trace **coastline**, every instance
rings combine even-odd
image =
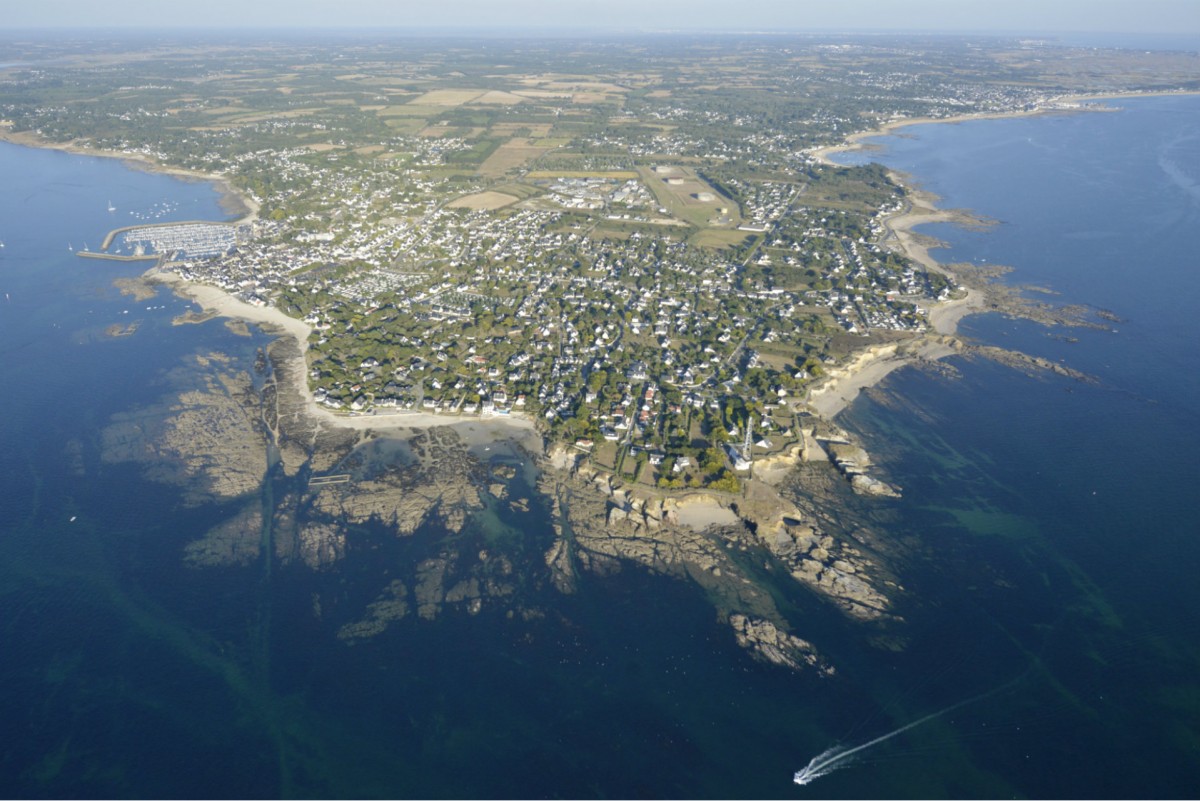
[[[809,393],[808,404],[818,414],[830,421],[852,403],[860,391],[876,385],[892,372],[920,360],[938,360],[958,352],[954,344],[959,322],[966,317],[986,310],[988,297],[985,289],[963,286],[964,296],[939,303],[926,310],[931,332],[900,348],[893,346],[871,346],[856,354],[847,365],[831,370],[829,376]],[[906,177],[890,171],[890,178],[905,190],[907,206],[881,219],[886,232],[879,243],[885,247],[892,246],[928,270],[952,277],[957,277],[949,266],[936,260],[929,251],[937,245],[914,230],[917,226],[935,223],[971,224],[980,222],[965,211],[938,208],[936,196],[914,187]],[[893,134],[904,127],[926,124],[952,124],[980,120],[1021,118],[1058,114],[1119,111],[1115,108],[1095,107],[1050,107],[1017,111],[967,114],[943,118],[906,118],[889,121],[877,128],[852,134],[842,143],[815,149],[811,154],[821,165],[838,167],[829,157],[837,153],[853,152],[871,148],[864,140]],[[1148,97],[1200,94],[1192,91],[1165,91],[1069,95],[1059,97],[1050,102],[1067,104]]]
[[[954,354],[958,351],[946,341],[940,338],[924,338],[902,349],[895,345],[875,346],[861,351],[845,366],[831,370],[825,382],[811,390],[807,403],[819,416],[831,421],[852,403],[861,391],[876,385],[892,372],[921,360],[935,361]]]
[[[874,386],[895,370],[919,360],[938,360],[956,352],[953,339],[959,322],[967,316],[986,310],[986,290],[963,286],[964,296],[933,305],[927,312],[931,332],[901,346],[870,346],[857,352],[847,365],[830,370],[828,375],[808,392],[808,406],[829,421],[849,406],[861,390]],[[881,219],[886,232],[879,244],[895,248],[930,271],[953,277],[953,270],[931,257],[931,242],[913,230],[920,225],[942,222],[971,223],[973,218],[961,211],[937,208],[935,195],[914,188],[905,178],[893,172],[890,177],[906,191],[907,206]],[[144,277],[172,285],[174,291],[220,316],[252,322],[296,338],[303,369],[295,371],[298,376],[307,376],[306,352],[311,328],[273,308],[251,306],[214,287],[190,282],[154,267]],[[294,386],[312,416],[336,427],[358,430],[410,429],[470,422],[525,431],[525,439],[537,434],[534,422],[527,417],[455,418],[404,410],[340,416],[317,403],[303,377]],[[260,206],[234,187],[225,176],[169,167],[146,155],[100,150],[75,144],[49,142],[32,133],[14,133],[0,126],[0,140],[19,145],[55,149],[75,154],[123,159],[130,167],[214,184],[222,195],[222,204],[239,205],[245,214],[235,222],[253,222]],[[811,155],[824,166],[838,166],[829,156],[869,148],[864,140],[892,134],[903,127],[925,124],[953,124],[977,120],[1019,118],[1063,113],[1112,112],[1116,108],[1051,106],[1023,110],[978,113],[939,118],[919,117],[890,120],[877,128],[851,134],[841,143],[812,150]],[[1056,97],[1049,103],[1070,104],[1148,97],[1200,94],[1191,90],[1068,95]]]
[[[298,378],[293,387],[312,417],[334,427],[352,430],[398,431],[438,426],[471,424],[472,431],[508,431],[530,444],[537,442],[536,453],[545,450],[533,421],[527,417],[455,418],[405,410],[359,415],[338,415],[317,403],[305,379]],[[861,390],[875,385],[893,371],[920,358],[939,359],[953,352],[946,344],[927,338],[899,353],[894,348],[883,358],[872,347],[856,355],[849,366],[836,370],[809,394],[809,406],[830,421],[848,406]],[[302,369],[293,371],[297,377],[306,376],[309,326],[271,307],[254,307],[213,286],[190,282],[156,266],[145,273],[144,278],[170,285],[176,294],[193,300],[206,311],[225,318],[246,321],[297,340]],[[227,177],[167,166],[145,155],[84,147],[74,142],[56,143],[30,133],[14,133],[0,126],[0,141],[81,155],[120,159],[132,168],[214,184],[222,196],[222,206],[237,207],[242,216],[232,222],[243,223],[256,221],[259,205],[232,185]],[[946,274],[946,269],[932,258],[910,229],[922,223],[963,220],[959,214],[935,208],[932,196],[910,189],[911,206],[883,219],[889,237],[894,237],[902,252],[928,268]],[[891,121],[878,129],[851,134],[844,143],[814,151],[814,156],[824,164],[833,165],[827,155],[861,148],[863,139],[886,134],[906,125],[1034,115],[1043,110],[1008,114],[967,115],[948,119],[916,118]],[[930,324],[938,334],[954,334],[958,321],[984,305],[978,290],[968,289],[966,297],[940,304],[929,311]],[[496,437],[479,441],[495,441]]]
[[[900,348],[893,346],[870,346],[856,353],[848,364],[831,370],[827,378],[809,391],[808,404],[818,414],[830,421],[848,407],[862,390],[874,386],[895,370],[920,360],[938,360],[958,352],[957,332],[959,322],[967,316],[988,311],[989,297],[986,288],[963,286],[963,296],[932,305],[927,311],[931,331]],[[906,206],[880,220],[886,232],[878,244],[896,249],[928,270],[959,279],[952,267],[937,260],[929,252],[938,244],[913,229],[931,223],[978,224],[986,222],[964,210],[939,208],[935,194],[914,187],[911,178],[889,170],[890,179],[905,190]],[[908,118],[892,120],[875,129],[853,133],[842,143],[812,150],[813,157],[824,166],[841,167],[829,158],[832,154],[858,151],[871,148],[864,140],[890,135],[905,127],[927,124],[956,124],[969,121],[1035,117],[1054,114],[1107,113],[1121,110],[1113,107],[1078,106],[1049,106],[1027,110],[967,114],[943,118]],[[1111,100],[1200,95],[1199,91],[1160,91],[1066,95],[1052,99],[1050,103],[1071,104]]]
[[[171,176],[191,181],[203,181],[213,184],[221,197],[219,203],[233,218],[230,223],[252,223],[258,219],[260,204],[233,185],[227,176],[215,173],[207,173],[164,165],[156,160],[143,154],[104,150],[80,145],[75,142],[53,142],[33,133],[12,131],[0,125],[0,141],[20,146],[54,150],[77,155],[119,159],[134,169]]]
[[[298,343],[300,363],[294,372],[293,389],[301,398],[308,413],[315,419],[335,428],[393,434],[437,426],[452,426],[466,430],[460,432],[469,444],[485,444],[503,440],[517,440],[535,453],[543,450],[541,438],[532,419],[522,414],[486,418],[454,417],[404,410],[340,415],[317,403],[304,377],[308,371],[305,357],[312,328],[272,307],[252,306],[216,287],[188,281],[156,265],[142,275],[146,280],[170,286],[175,294],[193,301],[206,311],[221,317],[256,324],[270,333],[291,337]],[[236,188],[226,176],[166,166],[148,156],[84,147],[72,142],[61,143],[51,142],[34,134],[14,133],[0,126],[0,141],[20,146],[56,150],[78,155],[120,159],[132,168],[185,179],[212,183],[221,195],[221,205],[238,218],[231,223],[248,223],[256,221],[260,205]]]
[[[156,266],[147,271],[143,276],[146,280],[169,286],[176,295],[192,300],[206,311],[225,318],[241,320],[258,326],[268,333],[293,338],[298,346],[297,369],[291,370],[291,389],[302,399],[305,409],[311,418],[331,427],[365,432],[370,431],[385,434],[439,426],[452,426],[466,429],[459,432],[469,444],[485,444],[504,439],[518,441],[535,452],[542,452],[541,438],[532,419],[522,414],[484,418],[478,417],[446,416],[405,410],[386,411],[367,414],[338,414],[316,402],[307,381],[308,367],[306,357],[311,326],[272,307],[259,307],[244,302],[216,287],[188,281],[173,273]]]
[[[829,159],[832,154],[868,149],[872,146],[863,143],[866,139],[893,134],[897,130],[910,126],[926,124],[955,124],[980,120],[1010,119],[1058,114],[1087,113],[1108,113],[1121,110],[1113,107],[1093,107],[1047,106],[1024,110],[971,113],[940,118],[934,117],[917,117],[893,119],[876,128],[851,134],[842,143],[815,148],[810,154],[821,164],[834,167],[841,166]],[[1124,92],[1060,95],[1047,102],[1063,104],[1095,103],[1101,101],[1159,97],[1200,95],[1200,91],[1185,90],[1179,91]]]
[[[938,303],[926,311],[932,331],[902,345],[871,346],[857,353],[846,365],[831,369],[826,378],[809,392],[808,404],[820,416],[831,421],[854,401],[860,391],[875,386],[893,371],[921,360],[936,361],[955,353],[954,340],[959,322],[965,317],[985,310],[987,298],[984,289],[963,286],[963,296]],[[912,229],[920,225],[943,222],[964,224],[972,222],[972,217],[960,211],[940,209],[936,206],[936,197],[929,193],[908,187],[896,173],[889,173],[894,181],[906,188],[907,206],[881,220],[886,232],[880,243],[885,247],[892,246],[930,271],[954,277],[953,271],[929,254],[933,245]]]

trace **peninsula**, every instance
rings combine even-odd
[[[742,643],[773,662],[832,670],[774,606],[764,579],[728,555],[729,548],[761,550],[790,576],[859,621],[887,622],[899,587],[882,546],[869,545],[796,484],[795,467],[822,464],[857,494],[887,497],[900,491],[870,473],[870,457],[832,422],[858,392],[900,366],[973,351],[1025,367],[1050,368],[1018,354],[975,351],[955,335],[963,315],[992,310],[1075,324],[1096,324],[1092,310],[1060,310],[990,285],[978,270],[936,263],[916,226],[937,220],[986,225],[965,212],[946,211],[878,164],[839,166],[828,157],[874,134],[919,122],[1104,108],[1083,94],[1197,90],[1200,66],[1194,55],[1081,49],[1028,41],[769,38],[696,40],[668,37],[472,49],[437,40],[370,41],[348,53],[335,43],[262,44],[243,51],[110,48],[100,60],[68,50],[0,66],[0,135],[15,142],[76,149],[219,180],[243,216],[234,222],[157,223],[122,218],[102,251],[156,260],[146,277],[168,283],[213,313],[259,323],[295,341],[271,347],[274,403],[265,424],[290,476],[347,458],[368,438],[417,429],[441,466],[403,474],[430,495],[398,500],[399,483],[313,484],[316,550],[336,558],[339,522],[387,518],[404,534],[435,510],[459,528],[495,485],[464,468],[442,426],[516,440],[542,459],[541,492],[552,500],[556,537],[544,560],[556,587],[571,592],[577,569],[622,560],[689,577],[706,588]],[[223,532],[257,530],[248,519]]]

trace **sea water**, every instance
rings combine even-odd
[[[169,208],[158,220],[225,219],[212,186],[144,172],[116,161],[0,144],[0,368],[5,410],[0,416],[0,693],[0,784],[10,796],[187,796],[443,797],[768,795],[787,787],[791,761],[822,733],[808,718],[777,715],[781,699],[801,710],[820,680],[753,663],[694,585],[628,568],[611,577],[585,579],[574,596],[562,596],[546,582],[543,555],[553,538],[547,504],[521,474],[509,484],[512,500],[529,499],[529,512],[498,503],[493,515],[455,536],[431,523],[408,538],[370,524],[350,529],[346,558],[323,572],[291,563],[199,568],[185,564],[185,548],[240,506],[216,499],[192,505],[179,488],[149,480],[140,466],[105,461],[102,432],[115,416],[154,407],[205,381],[194,357],[219,351],[233,368],[250,371],[267,336],[237,337],[219,319],[196,325],[172,325],[191,305],[164,290],[141,302],[116,291],[113,280],[137,276],[147,265],[79,258],[76,250],[97,248],[108,230]],[[371,640],[351,646],[336,638],[339,626],[358,617],[391,578],[444,547],[503,549],[517,567],[518,598],[510,605],[487,604],[476,617],[449,608],[433,621],[411,615]],[[835,631],[840,616],[808,598],[811,613]],[[292,489],[279,477],[264,481],[263,493]]]
[[[1006,284],[1039,286],[1032,298],[1109,310],[1118,320],[1094,317],[1099,329],[1055,329],[993,315],[968,318],[959,330],[967,339],[1046,357],[1095,376],[1094,385],[1056,377],[1030,377],[990,363],[951,359],[961,375],[953,380],[905,369],[887,380],[881,393],[858,400],[843,418],[885,459],[892,478],[905,487],[897,530],[912,530],[926,550],[937,590],[912,589],[937,611],[918,615],[932,666],[943,649],[989,641],[998,653],[975,669],[994,674],[996,661],[1022,680],[1003,699],[966,709],[955,743],[1017,794],[1038,797],[1182,796],[1200,786],[1200,518],[1194,486],[1200,475],[1200,288],[1200,97],[1178,96],[1109,101],[1119,110],[910,127],[877,142],[884,150],[849,156],[848,161],[879,160],[939,196],[941,207],[968,208],[997,222],[981,231],[936,224],[918,229],[949,244],[933,254],[942,261],[1009,265]],[[822,780],[821,793],[887,796],[913,785],[923,792],[977,795],[988,788],[958,783],[933,752],[878,768],[868,764]],[[931,773],[914,785],[892,783],[916,769]],[[962,679],[950,685],[969,696]],[[943,686],[938,701],[954,701]]]
[[[1200,706],[1196,520],[1197,433],[1195,187],[1200,103],[1185,97],[1120,102],[1125,111],[909,128],[876,157],[913,175],[952,206],[969,207],[1000,221],[987,231],[931,230],[952,244],[946,259],[1011,263],[1013,283],[1036,283],[1121,317],[1106,330],[1072,330],[1073,343],[1035,324],[980,316],[964,322],[966,336],[1056,359],[1097,376],[1097,385],[1027,376],[991,363],[952,359],[958,378],[902,369],[843,415],[906,494],[873,507],[895,550],[899,622],[883,629],[853,623],[786,580],[776,602],[840,670],[835,679],[793,673],[751,661],[694,585],[627,567],[615,576],[586,576],[570,598],[529,579],[512,614],[497,604],[473,617],[448,608],[432,622],[411,615],[369,641],[349,647],[330,620],[368,603],[391,574],[452,537],[431,525],[404,539],[372,525],[351,529],[345,560],[319,574],[296,565],[193,568],[183,561],[184,547],[229,514],[228,504],[186,505],[180,491],[100,458],[100,430],[117,414],[160,403],[196,354],[220,351],[249,371],[266,336],[237,337],[221,324],[171,325],[188,304],[165,293],[138,303],[111,288],[141,266],[76,258],[67,248],[97,243],[127,212],[173,207],[174,219],[223,219],[211,187],[131,170],[115,161],[0,145],[0,298],[0,360],[6,409],[0,417],[0,711],[5,721],[0,767],[4,787],[14,796],[513,796],[830,797],[1185,795],[1198,785]],[[533,577],[552,534],[546,503],[518,475],[509,491],[530,501],[528,512],[498,506],[492,519],[454,535],[459,546],[504,541],[523,574]],[[982,698],[882,743],[807,788],[791,784],[792,773],[832,744],[856,745],[980,694]],[[108,337],[108,326],[141,323],[130,336]]]

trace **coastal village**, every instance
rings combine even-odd
[[[111,136],[91,136],[89,147],[221,176],[259,212],[234,225],[137,223],[110,237],[112,254],[160,259],[160,269],[303,321],[311,331],[307,344],[308,389],[317,404],[345,416],[424,414],[453,419],[523,417],[600,469],[646,487],[739,492],[756,459],[795,452],[813,428],[813,397],[868,354],[919,341],[930,330],[929,310],[966,294],[950,274],[910,258],[886,222],[912,207],[910,194],[879,165],[836,167],[821,154],[853,132],[912,119],[1079,108],[1079,103],[1017,81],[995,85],[891,73],[886,65],[905,54],[887,49],[819,46],[739,59],[725,77],[744,86],[737,94],[714,92],[656,71],[585,78],[552,72],[466,77],[398,60],[379,73],[313,74],[322,100],[298,101],[292,86],[277,100],[241,98],[234,77],[203,80],[175,102],[154,104],[149,86],[125,86],[113,94],[124,108]],[[828,102],[787,112],[753,113],[752,96],[778,81],[798,98],[816,91]],[[8,106],[0,111],[43,138],[64,134],[52,108]],[[809,61],[873,69],[842,69],[817,91]],[[174,139],[153,135],[164,125],[185,125]]]
[[[309,377],[315,401],[345,414],[371,414],[410,410],[453,416],[527,415],[541,419],[552,436],[590,455],[596,464],[660,488],[710,486],[735,490],[756,456],[777,453],[797,445],[807,389],[836,359],[826,344],[835,338],[847,354],[870,333],[917,334],[928,326],[922,310],[951,296],[952,283],[881,247],[883,216],[902,207],[900,191],[878,177],[890,200],[871,216],[805,207],[806,182],[767,182],[745,187],[736,211],[746,224],[725,223],[735,202],[712,189],[690,193],[695,204],[714,216],[713,228],[748,243],[734,250],[700,247],[685,240],[687,223],[670,215],[641,180],[556,179],[535,199],[496,210],[455,209],[455,198],[417,217],[362,224],[395,199],[364,192],[339,197],[339,208],[350,222],[343,230],[297,234],[284,222],[257,221],[253,235],[215,257],[160,247],[154,251],[171,256],[165,267],[185,279],[215,285],[253,305],[272,305],[310,325]],[[659,225],[659,237],[634,229],[625,236],[594,236],[597,221],[615,219]],[[646,178],[667,186],[684,168],[654,164]],[[319,170],[298,161],[289,168],[312,183],[322,182]]]
[[[913,195],[879,165],[837,166],[822,155],[854,134],[916,120],[1079,109],[1068,95],[1073,77],[1029,68],[1047,43],[1025,40],[1007,48],[927,51],[923,69],[913,70],[911,49],[897,44],[795,42],[762,49],[733,45],[726,60],[681,56],[668,70],[625,43],[615,64],[572,71],[572,57],[531,70],[449,55],[433,45],[401,54],[379,43],[345,64],[325,59],[266,86],[214,56],[177,71],[166,63],[85,70],[78,80],[112,89],[84,105],[73,102],[71,70],[56,92],[69,107],[20,101],[21,88],[46,82],[38,69],[12,71],[0,114],[6,131],[217,177],[256,211],[236,224],[153,224],[154,210],[131,209],[100,255],[159,259],[160,270],[302,321],[311,332],[305,345],[307,391],[324,409],[343,416],[432,415],[450,419],[523,417],[596,468],[646,487],[738,492],[757,459],[795,452],[821,413],[813,398],[878,353],[892,354],[931,335],[929,311],[967,293],[929,259],[916,260],[887,221],[912,211]],[[276,54],[255,55],[269,73]]]
[[[316,574],[357,558],[380,589],[344,581],[312,615],[329,635],[351,643],[376,636],[405,615],[432,621],[445,607],[528,620],[545,613],[541,590],[575,593],[583,570],[606,576],[628,563],[698,584],[740,645],[767,662],[828,677],[836,670],[818,647],[797,636],[788,593],[798,587],[871,629],[874,646],[900,649],[903,548],[879,529],[875,499],[900,493],[834,418],[856,393],[900,365],[963,352],[1083,380],[1088,377],[1049,360],[963,342],[953,334],[959,316],[984,309],[1054,323],[1073,313],[1025,302],[969,265],[941,266],[928,254],[938,243],[910,229],[926,222],[988,223],[949,209],[860,152],[837,164],[833,152],[870,149],[869,135],[920,122],[1093,109],[1076,91],[1186,89],[1195,67],[1187,58],[1115,56],[1027,41],[931,48],[920,41],[672,40],[664,51],[629,40],[520,49],[461,49],[439,41],[278,44],[238,54],[203,49],[57,64],[0,68],[0,135],[15,142],[105,154],[218,185],[230,221],[176,220],[168,201],[137,209],[107,203],[113,231],[90,259],[150,261],[133,293],[164,281],[205,308],[178,316],[179,325],[229,315],[283,334],[257,353],[252,367],[224,353],[195,354],[182,373],[202,373],[203,388],[171,393],[156,405],[115,415],[101,435],[103,464],[140,463],[148,476],[224,506],[224,520],[180,549],[194,567],[298,561]],[[137,320],[108,334],[133,334]]]
[[[546,23],[535,4],[445,10],[486,33],[302,27],[306,8],[191,11],[237,27],[264,13],[275,30],[169,30],[135,27],[183,10],[95,8],[111,28],[11,29],[0,38],[0,156],[8,169],[0,258],[0,331],[10,392],[2,506],[6,616],[6,785],[15,797],[483,797],[775,797],[820,778],[830,796],[888,797],[1182,795],[1196,785],[1195,540],[1188,496],[1177,487],[1197,458],[1195,371],[1181,369],[1193,315],[1187,292],[1162,289],[1191,271],[1199,104],[1200,53],[1128,29],[1092,37],[786,32],[844,7],[726,8],[742,31],[699,31],[706,10],[679,3],[669,32],[637,33],[660,9],[638,8],[620,35],[492,28]],[[406,25],[438,10],[375,3]],[[325,4],[345,24],[355,9]],[[888,8],[912,25],[913,7]]]

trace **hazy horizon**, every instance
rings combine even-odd
[[[444,5],[376,0],[344,0],[336,5],[324,0],[211,0],[202,4],[175,5],[139,0],[110,0],[102,5],[82,0],[48,0],[7,10],[0,32],[25,29],[144,28],[169,29],[387,29],[392,31],[473,33],[560,32],[632,32],[949,33],[1012,35],[1129,34],[1187,37],[1200,35],[1200,6],[1193,0],[1057,0],[1006,0],[985,5],[958,0],[845,0],[837,5],[794,0],[748,0],[736,5],[703,0],[579,0],[570,4],[548,0],[464,0]]]

